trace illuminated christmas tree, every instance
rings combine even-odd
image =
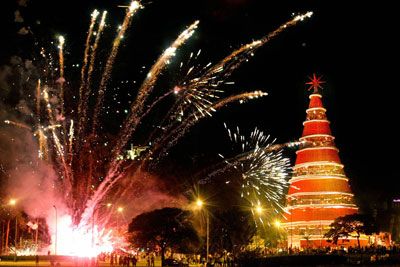
[[[310,85],[309,90],[313,89],[313,93],[309,96],[310,100],[309,107],[306,111],[306,121],[302,122],[304,127],[302,137],[299,139],[305,143],[304,147],[298,150],[295,164],[287,198],[287,212],[284,224],[288,234],[288,243],[289,247],[310,248],[330,246],[335,246],[329,242],[322,236],[329,230],[329,226],[337,217],[357,213],[358,209],[354,203],[353,196],[349,186],[348,179],[344,172],[344,167],[341,163],[330,128],[330,123],[327,119],[326,110],[323,106],[321,93],[320,95],[318,91],[324,82],[314,74],[306,84]],[[356,245],[356,240],[350,237],[344,246]]]

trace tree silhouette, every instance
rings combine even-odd
[[[357,238],[358,247],[360,247],[360,241],[359,239],[362,234],[370,235],[379,231],[376,225],[375,221],[372,217],[368,215],[358,214],[353,214],[340,217],[339,217],[330,225],[330,229],[325,235],[328,239],[332,239],[333,244],[337,244],[339,239],[347,239],[349,236]]]
[[[191,213],[187,211],[177,208],[163,208],[140,214],[133,219],[129,226],[128,230],[131,234],[130,240],[134,246],[153,248],[160,247],[161,251],[161,256],[162,264],[164,261],[166,248],[170,248],[175,251],[184,252],[189,252],[194,250],[200,245],[200,240],[196,231],[194,228],[190,219]]]
[[[237,255],[244,247],[250,243],[253,237],[256,233],[256,228],[254,220],[250,212],[242,211],[236,208],[232,208],[227,210],[219,212],[214,214],[213,222],[211,225],[211,236],[212,240],[211,245],[211,250],[220,253],[225,250],[230,251]]]

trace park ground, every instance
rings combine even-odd
[[[0,261],[0,266],[12,266],[25,267],[46,266],[52,266],[50,261],[46,260],[42,260],[44,261],[40,261],[38,265],[36,265],[35,261]],[[63,261],[55,261],[54,263],[54,267],[57,262],[59,262],[59,266],[62,267],[83,267],[86,265],[82,263],[76,263],[75,261],[71,260],[65,260]],[[137,267],[147,266],[147,262],[144,260],[142,260],[137,263]],[[103,267],[109,267],[110,265],[109,263],[99,262],[100,263],[96,266]],[[161,262],[160,260],[156,260],[155,262],[155,266],[161,266]],[[199,266],[197,265],[190,265],[193,266]],[[118,265],[113,265],[116,266],[120,266]]]

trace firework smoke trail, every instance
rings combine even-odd
[[[114,62],[118,52],[121,41],[132,20],[133,15],[135,14],[138,9],[142,7],[139,1],[132,1],[129,7],[123,22],[119,31],[115,39],[114,40],[112,48],[109,56],[107,60],[103,74],[100,83],[98,91],[98,95],[93,115],[92,128],[92,133],[95,135],[98,122],[98,119],[100,111],[101,110],[108,81],[110,77]]]
[[[112,49],[109,56],[101,79],[98,93],[98,97],[96,103],[93,115],[92,128],[92,135],[95,136],[97,126],[98,122],[98,118],[103,101],[107,83],[109,79],[116,56],[118,52],[119,47],[121,40],[129,26],[132,19],[132,17],[141,6],[139,1],[132,1],[124,20],[116,37],[113,43]],[[90,88],[92,73],[94,69],[94,65],[97,47],[100,39],[100,37],[105,25],[105,20],[107,12],[104,10],[99,27],[98,34],[97,34],[90,61],[88,75],[88,79],[86,83],[86,88],[84,93],[84,97],[81,102],[83,105],[83,112],[80,118],[80,135],[84,130],[84,126],[86,118],[87,110],[87,105],[90,95]],[[93,163],[93,159],[90,155],[89,162],[89,175],[87,175],[87,185],[91,184],[92,177]],[[88,187],[87,190],[91,190]]]
[[[82,141],[82,134],[85,130],[85,125],[87,113],[88,103],[91,91],[91,84],[92,76],[94,69],[94,65],[96,57],[98,45],[104,28],[107,11],[103,11],[101,19],[96,33],[96,37],[90,55],[90,59],[87,76],[87,81],[84,80],[81,85],[82,89],[82,97],[79,102],[80,112],[79,122],[78,127],[78,132],[77,134],[79,141],[77,144]]]
[[[85,45],[83,60],[83,64],[81,70],[81,82],[79,90],[79,99],[81,100],[83,96],[83,90],[85,87],[86,81],[85,77],[89,60],[90,44],[91,39],[93,34],[93,30],[96,22],[97,17],[99,13],[96,9],[92,12],[91,16],[91,20],[86,40]],[[78,113],[79,117],[81,115],[82,103],[79,103],[78,109]]]
[[[89,65],[87,73],[87,78],[85,81],[83,76],[83,78],[81,86],[82,90],[82,94],[79,100],[78,109],[80,109],[80,112],[78,120],[78,132],[77,134],[78,138],[75,145],[76,147],[76,151],[79,151],[81,143],[85,141],[83,135],[85,131],[85,124],[87,120],[87,112],[89,104],[89,100],[91,91],[91,83],[92,75],[94,68],[94,63],[96,58],[97,48],[104,28],[107,11],[103,11],[102,16],[100,22],[98,26],[96,37],[90,54],[90,58]],[[88,162],[89,160],[89,172],[87,176],[87,185],[91,184],[92,180],[93,162],[93,157],[91,153]],[[71,153],[71,162],[73,161],[74,153]],[[89,186],[87,186],[87,191],[91,190]],[[82,74],[84,72],[82,66]],[[71,144],[71,152],[73,148]],[[88,195],[89,191],[85,193]]]
[[[143,106],[146,99],[162,71],[169,63],[171,59],[175,54],[175,51],[191,37],[198,26],[199,21],[196,21],[182,32],[169,48],[167,48],[152,67],[147,75],[146,79],[140,87],[138,95],[131,108],[131,112],[124,124],[123,129],[121,132],[119,140],[112,153],[112,162],[105,180],[103,181],[93,197],[93,199],[101,199],[121,177],[120,162],[116,161],[117,155],[119,155],[138,125],[142,117],[152,110],[149,108],[143,115]],[[168,95],[168,93],[158,99],[160,101]],[[92,202],[96,204],[98,200]],[[153,108],[154,104],[149,107]]]
[[[259,40],[247,44],[234,51],[218,63],[209,68],[205,73],[192,80],[191,86],[198,86],[200,85],[204,88],[206,84],[215,88],[219,86],[225,79],[231,75],[233,71],[237,68],[252,55],[255,50],[267,43],[267,42],[287,28],[295,25],[300,21],[301,21],[312,16],[312,12],[308,12],[304,14],[299,15],[282,25],[277,29]],[[238,101],[243,102],[247,99],[257,97],[260,92],[256,92],[250,93],[246,93],[229,97],[221,101],[214,105],[207,107],[207,102],[202,105],[196,105],[197,110],[189,119],[181,124],[185,126],[178,126],[182,129],[181,134],[177,134],[178,131],[173,131],[176,137],[164,148],[162,154],[179,140],[194,123],[192,120],[197,120],[207,115],[211,116],[211,112],[220,108],[231,102]],[[169,137],[163,139],[166,141]],[[160,141],[163,145],[164,141]],[[192,88],[189,85],[188,88]]]
[[[69,193],[72,192],[72,173],[70,168],[69,167],[65,158],[64,149],[61,143],[55,130],[56,129],[58,125],[54,125],[54,118],[52,108],[49,100],[49,96],[47,91],[46,88],[43,91],[44,100],[45,100],[50,123],[50,126],[47,128],[52,131],[51,132],[53,137],[53,141],[57,152],[56,154],[58,155],[57,159],[60,161],[65,177],[63,177],[64,184],[65,188],[65,194],[67,197]]]
[[[63,78],[64,76],[64,56],[63,51],[65,42],[65,38],[63,36],[59,36],[59,47],[58,45],[59,51],[59,70],[60,78]]]
[[[183,73],[184,78],[173,87],[166,95],[173,94],[178,98],[166,114],[155,129],[150,133],[146,143],[156,143],[157,142],[152,142],[154,137],[159,131],[161,129],[172,129],[181,122],[185,114],[190,114],[194,112],[199,112],[201,113],[211,105],[215,100],[219,98],[218,94],[225,91],[216,88],[223,82],[215,78],[217,77],[211,77],[207,79],[199,79],[205,73],[212,63],[208,63],[205,67],[195,63],[192,65],[192,59],[196,60],[202,51],[200,50],[195,54],[191,52],[189,58],[185,65],[182,61],[180,64],[180,72]],[[166,123],[168,126],[163,127]]]
[[[48,158],[48,151],[47,138],[44,133],[43,129],[41,129],[40,119],[41,103],[41,81],[42,80],[38,79],[36,89],[36,110],[37,126],[37,130],[34,134],[35,137],[37,135],[38,139],[39,147],[38,155],[40,159],[47,160]]]
[[[64,55],[63,51],[64,49],[65,39],[63,36],[59,36],[59,47],[58,45],[59,51],[59,79],[56,81],[59,83],[60,87],[60,96],[61,116],[64,116],[64,81],[65,83],[64,74]]]
[[[130,113],[123,126],[119,139],[120,141],[116,146],[114,150],[114,156],[118,155],[126,144],[133,133],[139,124],[140,120],[143,116],[143,107],[146,100],[151,91],[155,84],[160,74],[169,63],[172,57],[174,57],[176,50],[188,40],[194,33],[198,26],[199,21],[197,20],[184,30],[177,38],[163,53],[157,60],[155,64],[151,68],[147,75],[145,80],[139,89],[137,98],[132,104]]]
[[[183,72],[183,66],[190,65],[191,65],[186,71],[182,82],[178,82],[179,85],[175,85],[172,90],[166,93],[165,96],[169,95],[173,93],[178,99],[168,111],[164,117],[160,122],[159,125],[164,125],[167,120],[172,121],[178,121],[180,120],[175,118],[181,118],[185,114],[187,106],[183,106],[182,102],[185,104],[189,104],[197,101],[200,102],[209,102],[205,96],[210,90],[207,88],[203,88],[207,85],[202,84],[200,88],[200,84],[196,83],[197,76],[194,78],[190,75],[195,72],[197,73],[202,73],[202,70],[206,69],[211,63],[204,67],[200,70],[196,69],[200,66],[198,65],[192,65],[190,64],[194,54],[192,51],[186,65],[182,62],[180,64],[180,72],[184,73]],[[153,140],[154,135],[158,132],[158,127],[149,135],[147,143]],[[198,51],[194,58],[196,60],[200,54],[202,50],[198,50]],[[204,92],[200,93],[201,88]],[[189,91],[193,91],[194,92],[185,93]],[[192,98],[195,101],[191,101]]]
[[[156,148],[152,150],[153,152],[158,150],[161,145],[172,136],[176,136],[162,149],[161,156],[183,136],[191,126],[195,124],[198,120],[206,115],[211,115],[211,112],[226,105],[231,102],[238,100],[242,102],[247,99],[259,96],[260,91],[242,94],[224,99],[211,107],[205,108],[201,108],[201,106],[197,106],[198,110],[182,123],[183,126],[179,126],[160,142],[156,142]],[[246,54],[245,51],[250,52],[249,47],[244,46],[240,49],[236,50],[219,63],[215,65],[204,75],[198,79],[198,83],[208,83],[209,80],[216,80],[218,76],[226,77],[230,75],[234,69],[235,69],[246,59],[240,60],[236,60],[239,54]],[[131,109],[131,112],[123,129],[119,144],[117,144],[114,150],[114,155],[118,155],[139,123],[140,116],[136,115],[142,113],[143,105],[148,93],[141,89],[146,88],[152,88],[142,86],[139,92],[138,96]],[[306,14],[299,16],[284,24],[276,30],[260,40],[260,41],[251,43],[251,48],[257,48],[268,42],[272,38],[289,26],[293,26],[299,21],[311,16],[311,12],[306,13]],[[233,60],[236,62],[234,68],[231,67],[226,69],[223,68]],[[119,166],[117,162],[112,169],[111,173],[115,172]],[[144,162],[148,160],[151,156],[152,152],[150,151]],[[154,74],[150,70],[150,79]],[[155,83],[157,75],[154,75],[154,81]],[[154,66],[158,66],[157,62]],[[163,55],[159,58],[162,59]]]
[[[167,97],[172,94],[172,91],[170,91],[166,93],[158,98],[154,101],[152,103],[147,109],[141,116],[138,120],[139,121],[140,121],[149,114],[156,105]]]
[[[141,86],[139,90],[137,99],[135,103],[137,104],[132,107],[132,112],[135,112],[137,110],[141,110],[145,100],[150,93],[156,82],[160,73],[164,70],[165,66],[169,64],[171,59],[175,54],[176,50],[188,40],[194,33],[198,26],[199,22],[198,20],[193,23],[179,35],[177,39],[173,42],[171,46],[166,49],[149,71],[145,80]]]
[[[237,101],[241,101],[241,103],[248,99],[253,99],[266,96],[268,94],[259,90],[257,91],[244,93],[228,97],[210,106],[202,111],[198,111],[193,113],[189,116],[180,124],[174,129],[169,129],[169,134],[155,141],[155,146],[152,151],[152,153],[161,150],[158,154],[160,158],[164,156],[167,150],[177,143],[179,139],[183,137],[190,128],[194,125],[201,119],[206,117],[206,115],[211,116],[211,112],[214,112],[230,103]],[[142,166],[149,160],[152,155],[150,153],[143,162]]]
[[[257,91],[249,92],[244,93],[228,97],[224,99],[223,99],[214,105],[213,105],[212,109],[217,110],[226,105],[229,103],[237,101],[241,104],[248,100],[255,99],[261,97],[267,96],[269,94],[268,93],[258,90]]]
[[[39,78],[37,83],[36,90],[36,115],[38,119],[38,123],[40,126],[40,110],[41,104],[40,106],[41,96],[41,81]]]
[[[209,96],[213,96],[213,92],[222,92],[215,89],[221,84],[225,82],[223,81],[230,76],[234,70],[240,66],[240,64],[247,60],[249,56],[252,56],[254,51],[265,44],[274,37],[290,26],[293,26],[307,18],[311,17],[312,12],[308,12],[304,14],[299,15],[282,25],[277,29],[259,40],[247,44],[234,51],[218,63],[208,68],[212,64],[210,63],[205,67],[203,69],[204,73],[200,73],[197,77],[190,79],[184,87],[174,87],[180,89],[177,91],[184,91],[193,92],[193,96],[195,96],[202,100],[203,102],[190,101],[190,98],[186,98],[188,103],[194,105],[198,112],[193,113],[195,121],[207,115],[211,116],[211,112],[231,102],[238,100],[241,102],[253,97],[258,97],[259,92],[253,92],[253,95],[246,93],[226,98],[213,106],[210,105],[214,102],[198,94],[203,91],[205,95]],[[188,122],[190,123],[182,123],[183,125],[187,125],[187,129],[183,128],[182,135],[195,123]],[[172,141],[171,146],[179,139],[181,135],[177,135],[177,139]],[[204,92],[206,88],[212,88],[209,93]],[[193,69],[189,69],[187,75],[191,73]],[[181,113],[184,113],[183,108]],[[166,151],[168,147],[163,150]]]
[[[47,160],[48,158],[48,150],[47,137],[45,133],[47,131],[52,131],[62,126],[58,124],[56,125],[50,125],[52,126],[43,127],[39,125],[37,129],[33,134],[34,136],[38,138],[39,149],[38,154],[40,159]]]
[[[88,201],[85,209],[82,215],[80,225],[84,225],[88,223],[92,217],[93,212],[98,204],[106,195],[113,186],[123,177],[124,177],[124,170],[117,170],[115,168],[113,174],[109,171],[106,178],[105,179],[98,187],[94,193]],[[130,166],[126,167],[129,168]]]
[[[68,153],[69,151],[70,158],[69,162],[72,162],[73,152],[73,147],[74,131],[74,121],[72,120],[70,120],[69,138],[69,148]]]
[[[4,123],[7,124],[15,126],[19,128],[25,129],[31,131],[32,129],[31,127],[23,123],[13,121],[9,120],[4,120]]]
[[[37,131],[39,146],[39,152],[38,154],[40,159],[47,160],[48,158],[48,153],[47,138],[44,133],[42,129],[40,129]]]
[[[80,163],[92,158],[94,164],[102,160],[93,156],[80,153],[79,149],[73,150],[79,141],[85,138],[74,141],[74,123],[71,119],[69,135],[55,128],[61,127],[55,124],[55,114],[50,104],[48,91],[44,86],[43,96],[50,125],[46,128],[39,126],[37,132],[39,143],[46,144],[46,130],[51,132],[53,150],[49,157],[58,173],[63,184],[61,192],[64,191],[64,200],[75,225],[78,229],[88,229],[95,212],[98,207],[113,187],[119,183],[125,175],[125,171],[133,166],[139,171],[136,163],[118,162],[116,157],[126,145],[144,115],[145,117],[153,107],[173,92],[182,91],[178,102],[183,100],[183,105],[181,111],[191,109],[184,118],[183,122],[166,123],[166,129],[156,141],[153,147],[147,150],[143,162],[148,161],[153,154],[157,156],[162,148],[162,155],[173,145],[196,123],[202,118],[209,116],[215,111],[234,101],[242,101],[259,96],[263,96],[266,94],[259,91],[232,96],[218,102],[212,93],[223,92],[216,89],[231,72],[232,68],[225,67],[232,66],[229,62],[210,68],[211,63],[204,68],[199,74],[196,69],[191,69],[187,72],[187,76],[193,75],[192,72],[198,76],[185,83],[178,83],[178,87],[163,95],[145,107],[147,99],[156,83],[158,78],[169,63],[176,51],[193,33],[199,22],[195,22],[186,29],[159,58],[153,66],[138,92],[138,96],[131,106],[131,111],[119,135],[120,139],[116,139],[117,144],[105,161],[107,169],[98,171],[104,179],[99,182],[85,184],[85,177],[93,177],[89,167],[81,168]],[[99,91],[95,104],[92,128],[92,141],[88,145],[90,150],[97,147],[100,137],[96,135],[100,112],[103,107],[105,93],[122,37],[129,25],[133,15],[141,6],[138,1],[133,1],[125,17],[124,22],[113,43],[110,53],[107,58],[102,77],[99,86]],[[96,49],[104,24],[105,12],[98,28],[96,39],[90,51],[90,47],[93,37],[94,25],[89,31],[84,56],[83,72],[81,79],[85,84],[79,92],[81,105],[78,129],[79,136],[85,135],[84,128],[79,126],[86,123],[87,105],[90,94],[90,81],[94,68]],[[63,90],[64,81],[64,61],[61,45],[60,50],[60,76],[58,82]],[[64,93],[61,89],[62,111],[60,115],[64,115]],[[75,160],[65,160],[71,151],[75,153]],[[61,144],[60,139],[61,133],[63,138],[70,138],[68,143]],[[50,69],[54,71],[54,64],[50,63]],[[173,111],[180,105],[173,105]],[[233,58],[232,58],[232,62],[240,62]],[[93,178],[98,173],[94,170]],[[47,72],[50,76],[54,72]],[[36,111],[40,111],[40,104]],[[66,121],[61,124],[65,127]],[[256,171],[253,167],[252,174]],[[165,144],[166,148],[161,147]]]
[[[217,64],[215,64],[203,78],[207,78],[216,75],[221,75],[224,77],[230,76],[232,72],[236,69],[251,56],[253,56],[254,51],[264,45],[279,34],[289,27],[294,26],[299,22],[303,20],[312,16],[313,12],[308,12],[303,14],[295,16],[294,18],[287,22],[283,24],[278,28],[272,32],[260,39],[244,45],[239,48],[226,57]]]
[[[92,12],[91,16],[91,20],[85,44],[84,54],[83,58],[83,62],[81,70],[81,81],[79,91],[79,92],[78,115],[80,119],[79,118],[78,131],[78,137],[82,137],[80,135],[82,125],[81,121],[83,122],[84,118],[82,118],[82,108],[84,108],[84,104],[87,103],[82,101],[83,97],[84,90],[86,85],[86,80],[85,76],[86,74],[89,56],[90,48],[90,42],[93,34],[93,30],[96,22],[97,17],[99,13],[96,9]]]

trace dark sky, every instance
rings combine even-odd
[[[200,156],[219,153],[213,146],[225,138],[222,122],[250,130],[256,126],[277,138],[279,143],[294,140],[300,136],[308,100],[305,83],[308,76],[315,72],[322,75],[326,82],[323,94],[323,99],[340,154],[354,192],[359,199],[372,199],[398,192],[395,185],[399,176],[397,169],[399,145],[397,141],[399,131],[394,129],[398,121],[398,99],[395,95],[399,89],[396,81],[399,59],[398,23],[393,4],[389,1],[287,1],[245,0],[156,0],[144,2],[145,8],[135,16],[119,58],[115,79],[142,79],[141,66],[151,64],[183,28],[196,19],[200,19],[200,28],[184,49],[195,51],[202,49],[202,60],[215,62],[242,44],[258,38],[271,31],[290,18],[292,14],[311,10],[315,15],[308,21],[288,30],[257,51],[255,57],[236,71],[230,80],[236,81],[238,90],[264,89],[269,93],[268,97],[247,104],[229,108],[197,126],[184,142],[188,154],[196,153]],[[26,21],[37,39],[49,40],[59,33],[64,34],[67,40],[66,64],[79,63],[90,14],[94,8],[107,8],[111,14],[109,21],[111,27],[116,27],[123,17],[124,9],[116,6],[129,4],[123,1],[47,1],[31,0],[26,8],[20,8]],[[26,45],[26,41],[20,42],[14,34],[13,12],[17,6],[10,0],[8,6],[2,6],[0,56],[2,65],[11,54],[20,53],[29,54],[29,47],[21,51],[21,44]]]

